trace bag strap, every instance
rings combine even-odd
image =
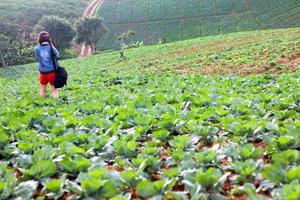
[[[54,68],[54,70],[57,70],[57,63],[56,65],[57,62],[56,61],[54,52],[52,44],[49,42],[50,48],[51,57]]]

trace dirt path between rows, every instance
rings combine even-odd
[[[93,0],[88,6],[85,10],[84,15],[83,13],[83,17],[89,17],[94,15],[98,7],[101,6],[104,1],[105,0]],[[90,46],[91,45],[85,44],[84,43],[81,47],[80,53],[80,57],[86,57],[92,55],[92,50]]]

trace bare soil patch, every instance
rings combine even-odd
[[[235,74],[241,76],[245,76],[257,74],[269,73],[277,75],[288,72],[288,73],[292,73],[297,71],[300,67],[300,52],[295,55],[290,57],[286,57],[279,59],[277,63],[272,63],[269,65],[263,65],[259,66],[255,65],[239,65],[231,67],[227,66],[217,66],[209,65],[202,67],[198,68],[189,66],[184,64],[181,64],[172,68],[167,68],[158,70],[162,73],[165,72],[174,72],[182,74],[192,74],[215,75],[222,75]]]
[[[296,63],[300,63],[300,53],[297,53],[297,54],[291,57],[281,58],[278,63],[283,64]]]

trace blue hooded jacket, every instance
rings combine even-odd
[[[34,48],[35,56],[35,57],[39,63],[38,67],[40,72],[49,72],[54,71],[54,67],[51,56],[50,44],[48,43],[43,43]],[[59,58],[59,53],[57,49],[53,46],[53,51],[57,60],[58,56]]]

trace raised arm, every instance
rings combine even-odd
[[[53,46],[52,45],[54,53],[57,59],[58,57],[59,59],[59,51]]]
[[[40,60],[40,58],[38,54],[37,47],[34,48],[35,59],[38,61]]]

